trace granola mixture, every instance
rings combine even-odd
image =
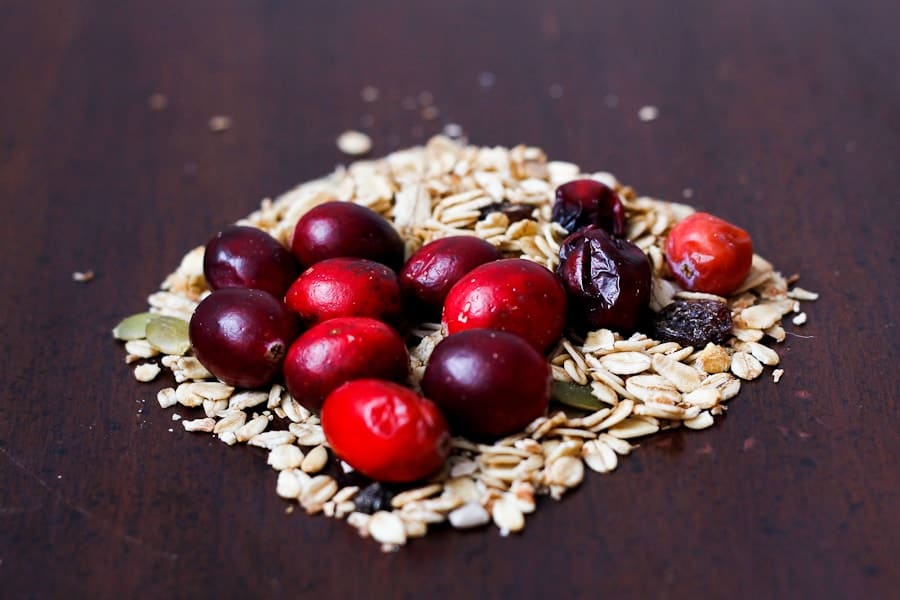
[[[397,151],[382,159],[356,162],[323,178],[300,185],[272,201],[268,199],[240,224],[258,226],[286,245],[299,218],[313,206],[335,199],[355,202],[375,210],[395,225],[406,241],[407,256],[430,240],[451,235],[475,235],[496,246],[507,256],[527,258],[554,270],[565,231],[550,220],[554,189],[575,178],[594,178],[618,191],[627,212],[627,237],[645,251],[654,269],[651,308],[657,311],[676,299],[716,299],[729,303],[735,325],[729,343],[698,348],[657,341],[639,333],[626,338],[606,328],[588,333],[584,339],[564,338],[550,355],[555,389],[549,414],[534,421],[521,432],[487,445],[456,437],[444,471],[419,488],[385,490],[378,485],[353,484],[349,467],[330,453],[319,420],[277,384],[266,390],[238,390],[215,380],[181,342],[166,337],[130,340],[124,345],[137,381],[153,381],[164,368],[171,371],[178,386],[158,391],[159,406],[203,409],[203,417],[179,420],[186,431],[211,434],[227,445],[246,444],[268,450],[267,462],[277,473],[275,493],[309,513],[340,519],[391,551],[443,522],[460,529],[494,523],[502,535],[521,531],[540,494],[558,499],[581,483],[587,470],[608,474],[636,447],[635,439],[680,427],[697,430],[711,427],[743,385],[779,364],[779,354],[767,345],[785,340],[784,316],[798,326],[807,321],[799,303],[816,299],[816,294],[795,286],[762,257],[754,255],[751,273],[739,290],[727,298],[682,291],[667,276],[662,247],[673,224],[695,211],[690,206],[639,196],[608,173],[585,173],[576,164],[549,160],[539,148],[523,146],[513,148],[464,146],[440,135],[423,146]],[[150,312],[188,321],[200,299],[208,292],[202,273],[202,246],[190,251],[157,292],[149,296]],[[420,379],[432,350],[443,337],[439,323],[423,323],[414,333],[417,342],[411,348],[413,383]],[[512,222],[502,208],[512,203],[533,207],[532,218]],[[784,372],[776,368],[770,375],[777,384]]]

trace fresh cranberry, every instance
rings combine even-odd
[[[591,228],[569,236],[563,243],[560,250],[560,264],[557,272],[568,294],[571,310],[571,324],[578,329],[592,329],[608,327],[622,331],[633,331],[649,305],[651,282],[651,269],[648,259],[642,250],[629,241],[611,236],[601,229]]]
[[[408,352],[401,336],[389,326],[375,319],[355,317],[343,317],[325,321],[314,326],[300,336],[289,349],[283,368],[287,387],[293,397],[307,408],[318,411],[328,394],[340,385],[354,379],[367,378],[377,378],[403,383],[407,380],[409,367]]]
[[[600,182],[590,179],[582,179],[569,182],[558,187],[556,191],[556,197],[552,210],[552,220],[558,223],[571,234],[585,227],[596,226],[613,235],[619,237],[623,235],[625,227],[625,215],[624,208],[616,192]]]
[[[566,294],[556,277],[548,270],[539,264],[523,259],[505,259],[484,264],[476,268],[453,286],[448,295],[443,309],[443,321],[450,335],[466,330],[483,328],[500,330],[520,335],[541,352],[546,352],[560,338],[565,324],[566,308]]]
[[[359,379],[340,386],[327,397],[321,412],[321,422],[327,441],[339,457],[361,473],[376,480],[388,482],[411,482],[427,477],[442,467],[450,451],[450,438],[446,421],[434,403],[397,384],[374,379]]]
[[[206,281],[213,290],[232,287],[261,289],[281,298],[298,274],[298,268],[294,259],[290,252],[269,234],[255,227],[241,226],[229,226],[206,244],[203,263],[203,270]]]
[[[306,322],[315,323],[338,317],[368,317],[390,322],[397,319],[401,311],[401,294],[396,274],[384,265],[367,260],[354,258],[334,258],[317,263],[305,271],[288,290],[285,300],[288,306]]]
[[[736,290],[750,273],[753,254],[752,240],[745,230],[707,213],[700,212],[692,214],[675,225],[671,231],[666,242],[666,259],[673,276],[688,290],[723,295],[727,295]]]
[[[548,362],[528,343],[518,336],[506,332],[477,328],[447,337],[438,344],[431,355],[422,380],[422,388],[425,395],[435,401],[445,414],[455,430],[480,438],[494,438],[518,431],[545,412],[549,402],[552,377]]]
[[[339,257],[363,258],[384,264],[398,270],[403,263],[405,249],[403,241],[392,225],[377,213],[366,207],[349,202],[331,201],[313,208],[300,219],[295,227],[292,243],[292,251],[303,266],[308,267],[322,260]]]
[[[296,317],[288,311],[282,302],[267,292],[244,288],[226,288],[212,292],[198,305],[190,321],[189,335],[195,357],[214,375],[228,385],[247,388],[259,387],[270,383],[279,372],[287,350],[299,331]]]
[[[495,247],[481,239],[470,236],[455,236],[436,240],[424,246],[411,256],[399,274],[401,288],[405,296],[428,311],[439,314],[445,299],[453,285],[474,268],[482,264],[501,259],[501,254]]]

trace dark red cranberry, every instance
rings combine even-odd
[[[476,329],[449,336],[439,343],[431,355],[422,380],[422,389],[426,396],[438,404],[456,431],[480,438],[494,438],[518,431],[545,412],[550,399],[551,372],[548,361],[520,336],[494,330]]]
[[[505,259],[484,264],[471,271],[451,288],[446,300],[443,312],[443,322],[451,335],[461,331],[484,328],[505,331],[519,335],[528,341],[540,352],[545,352],[558,341],[564,328],[566,315],[566,293],[555,276],[542,265],[523,259]]]
[[[468,272],[482,264],[501,259],[501,254],[494,246],[476,237],[470,236],[455,236],[436,240],[424,246],[410,257],[399,274],[401,288],[407,298],[430,313],[439,315],[445,299],[451,288]]]
[[[565,288],[569,298],[572,325],[579,329],[611,328],[624,332],[633,331],[649,305],[651,281],[651,269],[648,259],[642,250],[629,241],[611,236],[601,229],[593,228],[569,236],[563,243],[560,250],[560,263],[557,273]]]
[[[288,290],[285,300],[289,308],[295,312],[306,322],[315,323],[338,317],[366,317],[392,322],[397,320],[401,311],[401,294],[396,274],[384,265],[372,261],[355,258],[335,258],[318,262],[303,273]]]
[[[281,298],[300,272],[291,253],[268,233],[254,227],[244,226],[229,226],[206,244],[203,263],[204,277],[212,290],[232,287],[261,289]]]
[[[256,388],[270,383],[279,372],[287,350],[299,332],[297,319],[279,300],[267,292],[244,288],[225,288],[213,292],[198,305],[190,321],[189,334],[195,356],[213,375],[228,385],[247,388]]]
[[[711,342],[718,344],[725,343],[731,335],[733,324],[730,310],[725,303],[711,300],[698,300],[694,301],[673,301],[653,317],[651,337],[661,341],[673,341],[685,346],[700,348]]]
[[[596,226],[613,235],[619,237],[623,235],[625,227],[625,214],[623,205],[615,191],[600,182],[588,178],[569,182],[558,187],[556,191],[556,197],[552,210],[552,220],[558,223],[571,234],[585,227]]]
[[[377,213],[366,207],[348,202],[334,201],[322,204],[308,211],[296,224],[292,241],[292,251],[303,267],[308,267],[322,260],[339,257],[355,257],[382,263],[396,270],[402,266],[405,252],[404,242],[391,224]]]
[[[407,349],[400,335],[386,324],[370,318],[344,317],[325,321],[314,326],[297,338],[289,350],[283,367],[286,385],[292,396],[307,408],[318,411],[328,394],[339,386],[351,380],[365,378],[376,378],[405,383],[408,377],[409,358]]]

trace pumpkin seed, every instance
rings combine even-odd
[[[154,315],[146,325],[146,337],[148,342],[165,354],[174,355],[183,355],[189,350],[190,346],[187,321],[173,317]]]
[[[148,323],[155,315],[147,312],[132,315],[122,320],[112,331],[114,338],[125,341],[142,339],[146,337],[146,331]]]
[[[597,411],[606,406],[592,394],[592,390],[590,386],[577,384],[568,382],[554,381],[552,387],[552,396],[553,400],[570,407],[591,411]]]

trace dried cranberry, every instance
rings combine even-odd
[[[378,482],[374,482],[364,488],[358,493],[354,497],[353,501],[355,505],[356,511],[368,514],[372,514],[382,510],[391,510],[391,502],[393,494],[386,486]]]
[[[669,304],[653,318],[651,336],[662,341],[673,341],[685,346],[702,347],[711,342],[719,344],[726,342],[731,334],[733,324],[730,310],[725,303],[711,300],[697,300],[695,301],[675,301]]]
[[[564,241],[560,250],[561,262],[557,271],[569,298],[571,324],[578,329],[607,327],[632,332],[649,304],[651,280],[651,268],[646,256],[642,250],[629,241],[611,236],[600,228],[591,228],[570,236]]]
[[[623,235],[625,227],[625,217],[624,208],[617,194],[607,186],[592,179],[582,179],[569,182],[558,187],[556,191],[556,199],[552,208],[552,220],[558,223],[571,234],[586,227],[596,226],[613,235],[619,237]]]
[[[490,204],[480,210],[480,216],[479,220],[483,220],[490,214],[498,212],[502,213],[506,215],[510,223],[532,218],[535,207],[530,205],[510,202],[504,199],[502,202]]]

